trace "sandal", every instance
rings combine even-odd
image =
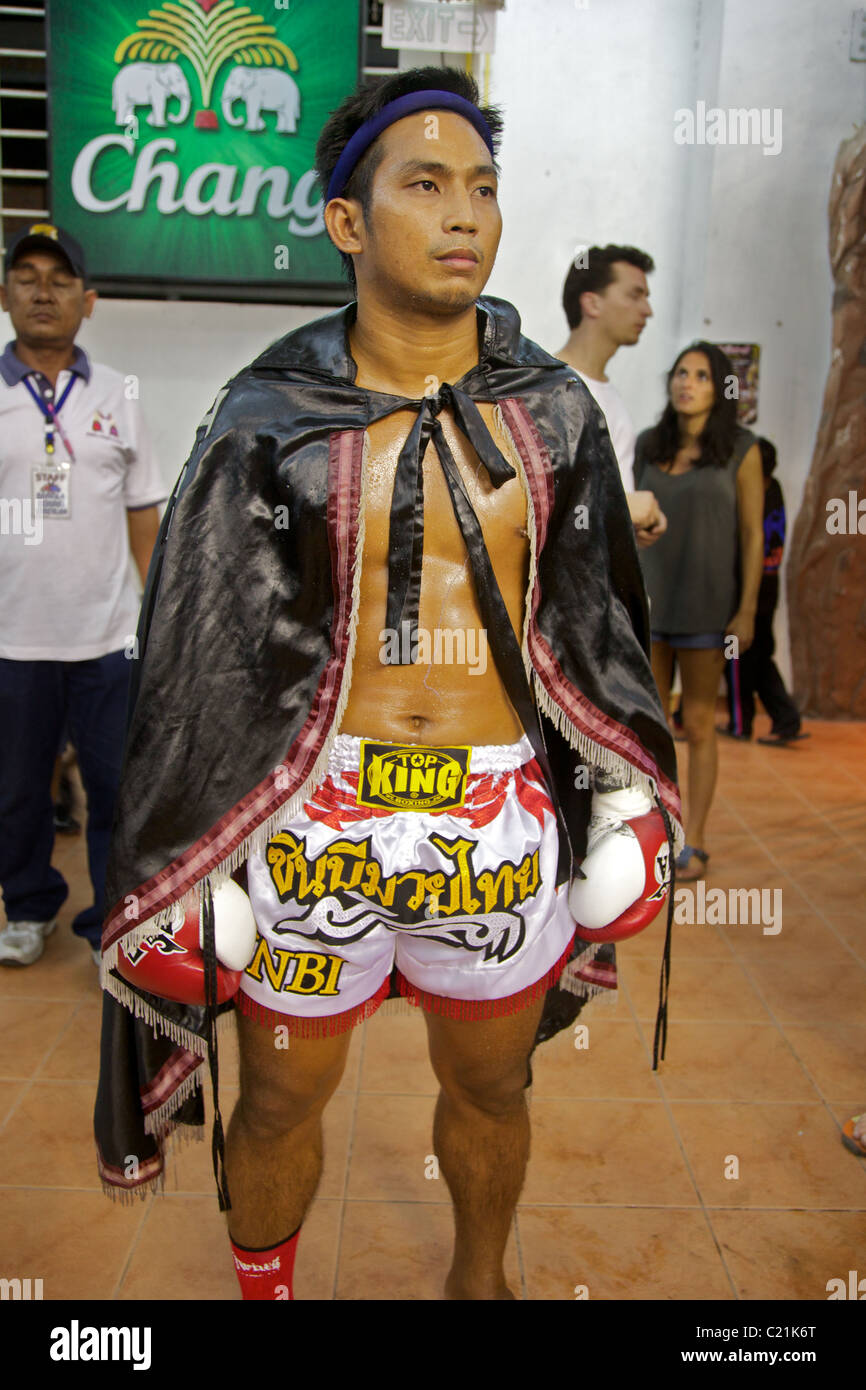
[[[859,1156],[866,1157],[866,1142],[854,1135],[854,1129],[857,1124],[866,1117],[862,1115],[857,1115],[848,1120],[842,1128],[841,1137],[843,1143],[847,1149]]]
[[[704,877],[704,866],[708,863],[709,855],[706,851],[686,844],[676,859],[677,878],[679,882],[692,882]],[[694,857],[700,861],[700,867],[695,872],[688,872],[688,867]]]

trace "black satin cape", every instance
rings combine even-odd
[[[126,987],[112,968],[120,939],[161,922],[215,874],[236,870],[272,816],[303,802],[337,729],[348,639],[354,617],[352,579],[362,549],[357,527],[366,425],[400,408],[423,412],[425,403],[359,388],[347,338],[356,307],[352,305],[285,336],[231,380],[202,424],[163,518],[142,602],[126,750],[107,877],[101,1066],[95,1120],[100,1172],[111,1195],[142,1191],[162,1176],[162,1141],[175,1125],[204,1123],[197,1070],[206,1056],[216,1081],[215,1019],[205,1009],[174,1004]],[[523,336],[515,308],[488,296],[478,301],[479,362],[454,388],[474,402],[498,402],[525,473],[536,546],[536,608],[524,654],[574,863],[584,856],[590,792],[578,768],[599,765],[624,783],[641,783],[661,801],[681,837],[674,748],[650,672],[648,606],[619,472],[602,414],[576,373]],[[548,993],[538,1042],[570,1024],[584,1001],[556,987]]]

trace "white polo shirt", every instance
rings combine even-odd
[[[124,377],[104,365],[92,363],[79,347],[72,368],[60,372],[53,395],[59,402],[71,377],[75,379],[58,419],[75,456],[68,470],[68,510],[63,491],[54,489],[62,515],[52,515],[49,503],[43,503],[41,521],[34,506],[34,489],[45,489],[45,477],[34,473],[69,457],[61,434],[54,429],[55,454],[46,456],[44,415],[23,380],[28,374],[38,390],[37,375],[18,358],[11,342],[0,357],[0,657],[15,660],[82,661],[123,649],[137,629],[139,601],[132,577],[126,511],[158,505],[167,495],[136,400],[127,400]]]
[[[635,491],[633,470],[636,433],[622,397],[611,382],[598,380],[578,371],[579,375],[599,405],[605,417],[619,466],[624,489],[627,493]]]

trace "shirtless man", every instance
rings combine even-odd
[[[152,610],[111,877],[113,909],[104,936],[106,985],[122,1003],[132,1003],[120,979],[172,1000],[173,943],[162,983],[117,952],[124,938],[138,951],[147,929],[123,920],[130,897],[148,921],[160,921],[208,875],[244,863],[256,939],[236,997],[242,1089],[225,1144],[232,1248],[244,1298],[289,1298],[298,1234],[322,1171],[322,1114],[344,1071],[353,1026],[373,1013],[393,985],[423,1011],[439,1086],[433,1144],[455,1208],[455,1248],[444,1291],[449,1299],[510,1299],[502,1260],[529,1153],[527,1070],[548,990],[599,949],[575,945],[575,892],[593,889],[572,863],[587,822],[575,786],[620,798],[611,825],[648,813],[656,785],[676,817],[672,749],[646,657],[645,599],[614,457],[591,399],[574,375],[521,336],[512,306],[478,299],[492,269],[501,231],[494,155],[501,123],[495,110],[480,111],[472,78],[454,70],[422,69],[349,97],[326,124],[317,152],[329,236],[352,267],[358,305],[287,336],[241,373],[206,420],[163,527],[161,593],[155,571],[143,607]],[[668,853],[664,827],[623,900],[587,921],[589,936],[647,898],[660,908],[665,876],[643,871]],[[124,1186],[106,1147],[121,1123],[118,1100],[97,1122],[103,1181]],[[115,1022],[105,1025],[101,1095],[117,1094]],[[181,1070],[175,1053],[159,1069],[150,1041],[144,1068],[165,1095]],[[594,578],[576,614],[571,587],[557,592],[557,575],[569,569]],[[168,771],[156,771],[148,731],[162,727],[172,740]],[[537,613],[525,632],[541,726],[520,658],[529,592]],[[190,1014],[162,1011],[177,1038],[190,1040]],[[267,527],[263,499],[289,515],[285,532]],[[578,759],[606,770],[589,783],[574,776]],[[132,791],[147,767],[153,813]],[[286,1025],[291,1046],[275,1047],[273,1025]],[[193,696],[176,669],[194,673]],[[529,409],[546,416],[543,437]],[[640,739],[627,725],[638,711]]]
[[[407,116],[384,131],[377,142],[372,218],[357,197],[334,198],[326,207],[327,229],[338,250],[353,257],[359,312],[348,339],[361,387],[415,399],[429,394],[431,383],[458,382],[479,360],[476,302],[493,267],[502,228],[492,156],[477,131],[458,113],[438,111],[438,139],[428,139],[424,111]],[[434,1148],[454,1202],[457,1239],[445,1290],[451,1299],[510,1299],[503,1271],[504,1251],[529,1152],[529,1122],[525,1099],[527,1060],[544,1002],[540,998],[517,1013],[471,1023],[424,1010],[432,1064],[442,1087],[434,1119]],[[388,590],[389,519],[397,458],[416,416],[400,410],[369,426],[366,520],[357,647],[341,733],[388,743],[440,746],[514,745],[524,732],[491,659],[483,671],[459,664],[383,665],[382,629]],[[231,1235],[237,1247],[262,1248],[298,1228],[318,1183],[322,1160],[321,1115],[342,1074],[352,1034],[293,1042],[289,1052],[275,1052],[272,1036],[252,1020],[239,1016],[244,1090],[228,1135],[227,1168],[232,1194]],[[424,563],[419,628],[465,632],[467,650],[486,651],[486,638],[463,540],[432,441],[424,455]],[[443,411],[442,427],[478,515],[513,627],[522,630],[529,555],[525,494],[517,477],[495,490],[467,439]],[[494,405],[478,406],[489,430],[494,431]]]

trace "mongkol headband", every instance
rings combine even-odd
[[[475,105],[455,93],[437,89],[428,89],[407,94],[387,103],[378,113],[362,124],[346,144],[338,160],[328,185],[326,202],[342,194],[356,166],[365,152],[384,130],[397,121],[420,110],[437,109],[451,110],[462,116],[472,124],[493,155],[493,138],[486,120]]]

